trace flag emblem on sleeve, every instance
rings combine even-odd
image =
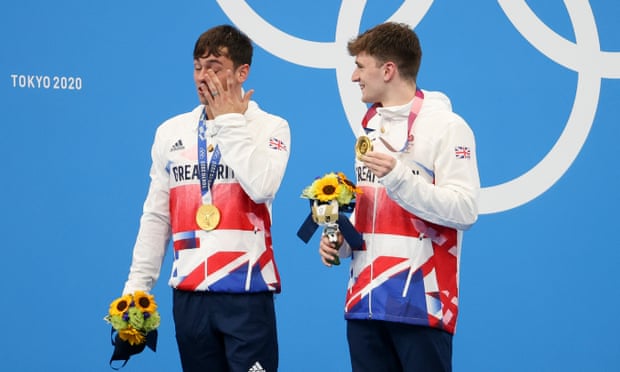
[[[287,147],[285,143],[281,140],[274,137],[270,137],[269,140],[269,147],[275,150],[282,151],[287,151]]]
[[[469,159],[471,156],[471,152],[468,146],[456,146],[455,148],[455,152],[456,158],[461,159]]]

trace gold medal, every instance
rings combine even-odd
[[[208,153],[209,152],[212,152],[214,150],[214,146],[211,144],[209,144],[207,148]]]
[[[196,222],[201,229],[208,231],[214,230],[218,226],[221,217],[219,209],[215,205],[211,204],[202,204],[199,208],[196,214]]]
[[[365,136],[360,136],[357,140],[357,141],[355,145],[355,152],[358,159],[369,151],[372,151],[373,149],[372,143],[369,137]]]

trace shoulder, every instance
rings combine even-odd
[[[424,102],[419,116],[420,122],[423,122],[425,126],[429,126],[436,132],[444,132],[451,129],[471,130],[465,119],[453,111],[451,102],[447,95],[442,92],[436,91],[428,91],[424,90]]]
[[[284,127],[288,128],[288,124],[287,120],[277,115],[267,112],[260,108],[257,102],[253,101],[250,101],[245,116],[249,122],[258,124],[263,126],[266,125],[271,125],[275,127]]]
[[[158,126],[157,130],[157,134],[161,136],[165,136],[171,133],[176,132],[183,129],[188,127],[191,128],[195,127],[197,124],[203,109],[203,105],[199,105],[191,111],[176,115],[166,120]]]
[[[158,130],[167,130],[175,127],[181,125],[187,125],[188,123],[197,124],[203,109],[203,105],[199,105],[191,111],[179,114],[169,118],[159,125]]]

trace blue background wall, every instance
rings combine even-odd
[[[197,36],[212,25],[234,22],[257,42],[249,87],[263,108],[289,119],[293,140],[288,170],[274,206],[274,243],[284,288],[277,301],[282,371],[342,371],[350,369],[342,311],[348,264],[329,269],[319,263],[316,235],[307,246],[294,235],[309,210],[299,193],[313,178],[338,169],[352,176],[354,133],[362,109],[356,84],[348,82],[354,64],[342,44],[361,31],[389,19],[408,21],[420,35],[424,54],[418,85],[428,90],[443,90],[476,133],[483,190],[479,222],[465,235],[461,269],[461,310],[455,342],[454,371],[612,371],[620,366],[619,326],[615,318],[620,301],[617,275],[620,259],[617,235],[620,172],[616,164],[620,89],[620,2],[611,1],[529,1],[467,2],[445,1],[259,0],[103,2],[25,0],[1,2],[0,11],[0,153],[2,164],[0,232],[2,238],[0,328],[0,364],[5,371],[107,371],[110,354],[109,327],[103,320],[110,302],[120,294],[128,269],[142,205],[148,185],[149,152],[155,129],[166,118],[191,109],[198,103],[192,79],[192,49]],[[171,316],[171,292],[166,283],[171,263],[168,256],[159,282],[154,290],[163,317],[157,353],[148,351],[130,360],[124,371],[180,371]],[[292,47],[277,41],[287,34]]]

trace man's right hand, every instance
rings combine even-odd
[[[321,238],[319,248],[319,252],[322,261],[324,265],[329,267],[333,266],[334,257],[338,257],[338,250],[337,248],[341,246],[343,242],[343,237],[338,231],[338,239],[337,243],[331,243],[326,235],[323,235]]]

